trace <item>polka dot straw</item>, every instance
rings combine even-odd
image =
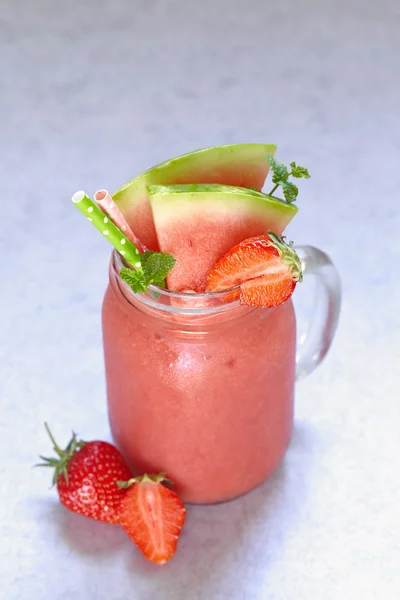
[[[118,227],[120,231],[124,232],[125,236],[143,253],[146,249],[132,231],[127,222],[115,203],[107,190],[101,189],[94,194],[94,199],[97,204],[105,214],[104,222],[107,223],[107,216]]]
[[[141,267],[140,251],[136,247],[104,213],[99,206],[82,191],[78,191],[72,196],[72,201],[80,211],[100,232],[125,259],[135,270]]]

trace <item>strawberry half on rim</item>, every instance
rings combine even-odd
[[[273,232],[268,230],[268,235],[264,235],[247,239],[232,248],[223,258],[219,260],[209,274],[207,292],[215,292],[226,290],[240,284],[240,303],[251,306],[272,308],[281,304],[290,298],[296,286],[297,282],[302,281],[302,271],[301,262],[293,247],[293,242],[287,244],[284,239]]]

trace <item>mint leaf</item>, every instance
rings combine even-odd
[[[154,254],[155,254],[155,251],[150,250],[146,250],[141,256],[141,262],[143,267],[144,267],[148,259]]]
[[[145,293],[150,283],[165,288],[165,279],[168,273],[174,265],[176,261],[171,255],[159,252],[148,250],[140,256],[141,266],[134,270],[128,268],[124,268],[120,270],[121,279],[130,286],[134,293]]]
[[[132,290],[136,293],[145,292],[147,288],[148,283],[146,281],[145,275],[142,269],[138,270],[132,270],[128,268],[121,268],[120,273],[121,279],[130,286]]]
[[[298,195],[298,187],[293,183],[289,181],[284,181],[279,185],[281,185],[284,196],[286,200],[289,204],[293,203],[296,199]]]
[[[291,171],[291,175],[296,178],[311,178],[307,169],[303,167],[298,165],[297,166],[295,162],[291,162],[293,163],[290,163]]]
[[[287,203],[291,204],[297,199],[298,193],[298,187],[287,179],[291,176],[297,178],[310,178],[309,172],[306,168],[296,164],[295,162],[290,163],[291,171],[288,170],[286,166],[267,154],[266,157],[271,167],[272,173],[272,182],[275,184],[269,194],[271,197],[280,185],[282,189],[284,197]]]
[[[143,268],[145,277],[148,284],[152,283],[156,285],[163,285],[165,278],[176,262],[175,258],[172,255],[159,252],[153,252],[146,257],[144,264],[142,259]]]
[[[273,183],[277,184],[288,179],[289,173],[287,167],[282,163],[278,161],[271,156],[266,154],[267,159],[269,163],[273,174],[272,179]]]

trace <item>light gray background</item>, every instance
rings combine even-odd
[[[204,1],[101,0],[0,0],[0,183],[1,187],[0,506],[1,516],[0,597],[9,600],[91,599],[186,600],[394,600],[400,598],[399,435],[399,365],[400,3],[396,0],[367,1],[357,0]],[[82,188],[91,193],[102,186],[114,190],[136,173],[161,160],[202,146],[243,141],[278,142],[282,160],[296,160],[311,170],[313,179],[304,183],[299,200],[301,211],[289,231],[297,243],[311,243],[328,251],[343,276],[344,300],[340,329],[329,357],[313,375],[298,384],[296,424],[293,441],[283,466],[268,483],[247,496],[224,506],[189,508],[187,525],[176,558],[162,570],[144,561],[120,529],[88,521],[61,509],[49,487],[50,472],[30,469],[38,453],[50,450],[42,424],[46,418],[63,444],[73,426],[84,438],[108,438],[99,313],[107,276],[108,246],[70,204],[71,193]]]

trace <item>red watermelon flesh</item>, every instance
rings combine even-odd
[[[265,155],[275,155],[276,146],[269,144],[234,144],[236,145],[218,146],[196,151],[167,161],[152,168],[131,180],[113,195],[113,199],[124,216],[131,228],[147,248],[158,251],[159,245],[154,225],[153,216],[148,197],[146,186],[153,185],[181,184],[190,183],[217,183],[261,190],[269,170],[269,164]]]
[[[297,207],[257,191],[244,188],[214,184],[188,184],[190,185],[149,186],[148,190],[161,252],[171,253],[177,261],[167,277],[168,288],[175,291],[193,290],[200,294],[205,291],[207,284],[207,276],[217,261],[221,258],[235,245],[247,238],[265,234],[269,229],[280,235],[297,212]]]

